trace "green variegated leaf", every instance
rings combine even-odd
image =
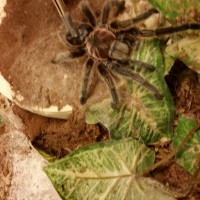
[[[133,71],[138,73],[157,88],[164,96],[164,100],[157,100],[153,94],[145,88],[132,80],[128,80],[126,85],[122,86],[124,94],[127,89],[127,93],[122,101],[121,107],[117,109],[111,107],[110,102],[106,100],[98,104],[90,106],[87,111],[86,116],[86,121],[89,123],[97,123],[99,122],[106,126],[110,132],[111,138],[115,139],[124,138],[132,136],[139,138],[146,143],[151,143],[157,141],[161,139],[169,139],[172,132],[172,121],[174,117],[175,110],[173,102],[170,94],[165,82],[163,72],[164,74],[164,68],[162,54],[161,54],[158,41],[150,40],[152,41],[143,41],[140,46],[138,50],[132,55],[132,59],[136,59],[153,65],[157,68],[154,72],[150,72],[146,70],[139,68]]]
[[[60,160],[48,165],[45,169],[45,171],[51,180],[53,184],[63,199],[68,200],[85,199],[100,200],[98,199],[107,200],[119,200],[123,199],[152,200],[174,199],[166,190],[166,189],[157,182],[148,178],[140,177],[139,175],[144,170],[153,165],[155,157],[154,152],[146,147],[145,145],[141,144],[137,141],[128,139],[130,140],[122,140],[100,143],[84,147],[76,151]]]
[[[200,69],[200,60],[199,53],[200,47],[199,49],[200,37],[200,30],[196,30],[198,31],[187,31],[179,33],[179,37],[175,36],[178,34],[175,34],[170,36],[172,42],[173,43],[166,48],[166,52],[163,52],[165,59],[166,69],[165,74],[167,73],[172,66],[171,64],[173,60],[178,59],[182,60],[183,62],[191,68],[198,73],[199,73]],[[197,19],[198,19],[197,15],[200,15],[199,11],[200,9],[200,0],[179,0],[175,1],[169,0],[149,0],[150,3],[156,8],[160,11],[161,11],[164,16],[168,18],[173,26],[177,26],[179,25],[177,21],[172,19],[174,19],[177,17],[183,19],[179,21],[185,21],[188,23],[198,23]],[[196,13],[196,15],[193,14]]]
[[[173,58],[178,58],[181,60],[193,70],[197,72],[198,73],[200,73],[200,53],[199,55],[200,49],[200,36],[195,36],[197,37],[187,37],[177,41],[167,47],[165,51],[166,51],[166,55],[167,54]]]
[[[185,145],[183,149],[176,154],[176,161],[183,167],[189,172],[192,173],[197,169],[198,164],[198,156],[200,156],[200,131],[196,131],[198,132],[195,132]],[[173,146],[175,150],[179,145],[180,145],[191,129],[195,127],[197,124],[198,123],[194,120],[183,116],[180,116],[178,120],[178,124],[175,137],[174,136],[173,142]]]
[[[43,158],[49,162],[53,162],[57,160],[58,158],[55,156],[51,155],[47,153],[43,150],[38,147],[37,147],[33,144],[34,147]]]
[[[163,52],[164,66],[165,66],[164,71],[164,75],[168,75],[176,59],[176,58],[171,56],[165,52]]]
[[[149,0],[149,1],[156,9],[160,10],[165,17],[173,19],[177,17],[178,16],[184,15],[185,16],[190,17],[191,13],[192,10],[196,10],[199,11],[200,7],[200,0]]]

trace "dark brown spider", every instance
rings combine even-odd
[[[153,14],[158,12],[156,9],[152,8],[142,14],[130,19],[121,21],[110,21],[109,18],[111,9],[115,11],[111,13],[116,17],[125,9],[125,1],[111,0],[106,1],[97,23],[95,16],[88,5],[84,0],[81,4],[81,9],[83,13],[88,19],[88,23],[74,22],[66,10],[63,0],[53,0],[54,3],[68,30],[65,39],[68,44],[70,53],[66,53],[62,59],[66,59],[75,58],[87,55],[87,60],[85,64],[85,68],[80,101],[82,105],[87,101],[88,95],[88,83],[91,71],[94,66],[96,66],[100,74],[106,82],[112,96],[113,102],[116,106],[119,102],[119,98],[111,75],[111,72],[121,75],[134,80],[153,93],[157,99],[161,100],[163,96],[158,89],[138,74],[132,71],[129,67],[134,65],[145,68],[150,71],[154,71],[155,67],[147,63],[137,60],[130,60],[130,54],[134,47],[138,42],[137,37],[150,37],[173,33],[190,29],[200,29],[200,24],[196,23],[186,24],[174,27],[159,28],[154,30],[148,29],[141,30],[135,27],[134,24],[146,19]],[[54,59],[55,64],[61,60],[61,59],[59,56]]]

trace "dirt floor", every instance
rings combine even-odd
[[[4,140],[5,141],[0,141],[0,170],[0,199],[2,200],[6,199],[7,194],[8,196],[8,191],[11,183],[12,171],[11,162],[7,154],[6,147],[6,141]],[[5,126],[3,125],[4,126],[0,126],[0,137],[3,137],[3,135],[5,131]],[[2,150],[3,149],[5,150]]]
[[[53,155],[59,158],[64,156],[69,153],[85,145],[95,143],[101,141],[108,140],[108,133],[99,125],[90,125],[86,124],[84,118],[84,114],[79,112],[75,112],[66,120],[53,119],[47,118],[33,114],[22,109],[14,105],[13,109],[15,113],[20,116],[26,126],[24,132],[36,147],[43,150],[49,154]]]
[[[7,147],[8,137],[5,136],[6,125],[5,124],[1,118],[0,121],[0,200],[4,200],[8,194],[8,191],[11,184],[12,170],[12,165],[10,159],[8,155],[9,153]],[[6,101],[4,97],[3,99],[1,93],[0,95],[0,114],[2,111],[6,112],[9,106],[7,101]]]
[[[179,60],[177,60],[172,68],[170,72],[166,77],[166,81],[173,96],[175,104],[176,104],[176,111],[177,115],[180,114],[184,114],[190,117],[195,118],[200,124],[200,86],[197,74],[191,70]]]

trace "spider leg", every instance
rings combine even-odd
[[[133,66],[138,66],[138,67],[146,69],[152,72],[153,71],[155,70],[155,66],[152,65],[148,63],[137,60],[117,60],[117,61],[116,63],[120,65],[128,66],[135,67]]]
[[[93,59],[89,58],[86,63],[85,67],[85,71],[84,75],[82,88],[81,93],[80,103],[83,104],[85,104],[87,100],[88,90],[87,92],[88,88],[88,84],[91,71],[94,63]]]
[[[116,9],[113,15],[115,17],[117,17],[125,8],[125,1],[124,0],[122,1],[111,0],[111,3],[115,5],[116,7]]]
[[[110,10],[110,8],[115,6],[116,8],[115,12],[114,13],[115,18],[117,16],[118,16],[121,11],[124,10],[125,6],[123,5],[125,5],[125,1],[119,1],[121,2],[114,0],[111,0],[107,1],[103,8],[103,10],[100,22],[102,24],[107,24],[109,16]]]
[[[57,64],[57,63],[61,63],[69,59],[71,59],[81,57],[85,55],[85,51],[84,49],[80,49],[80,50],[72,52],[67,52],[58,54],[53,60],[52,58],[52,63]]]
[[[137,60],[130,60],[129,63],[129,65],[135,65],[142,68],[146,69],[152,72],[153,71],[155,70],[155,66],[151,65],[152,64],[147,63]]]
[[[116,73],[126,77],[131,78],[131,79],[136,81],[141,85],[146,88],[153,93],[158,100],[162,100],[163,99],[163,95],[158,91],[158,89],[148,82],[142,77],[139,74],[135,73],[128,69],[122,66],[122,67],[118,65],[112,65],[111,68],[111,70],[115,71]]]
[[[114,83],[111,77],[109,72],[106,68],[106,66],[102,63],[101,62],[98,66],[98,69],[101,75],[104,79],[107,84],[107,85],[109,89],[113,100],[113,104],[116,105],[120,104],[119,103],[119,99]]]
[[[96,22],[94,14],[92,13],[87,3],[83,2],[81,5],[82,12],[84,13],[84,14],[88,19],[90,23],[93,27],[96,26]]]
[[[68,29],[68,30],[70,33],[72,37],[78,37],[79,35],[78,29],[76,27],[71,17],[67,11],[66,9],[65,2],[64,4],[63,0],[53,0],[53,2],[60,16]]]
[[[156,13],[158,13],[158,11],[154,8],[152,8],[143,13],[139,15],[134,18],[126,20],[120,21],[115,21],[110,24],[110,27],[113,29],[127,29],[129,28],[134,24],[146,19],[152,15]]]
[[[172,34],[178,32],[180,32],[188,30],[200,30],[200,23],[190,23],[186,24],[183,24],[178,26],[172,27],[159,28],[154,30],[152,29],[137,30],[136,33],[136,34],[141,36],[144,37],[160,36],[163,35]]]
[[[132,35],[126,32],[126,33],[122,31],[123,32],[119,32],[117,35],[117,40],[122,41],[124,43],[126,43],[131,49],[133,46],[137,47],[139,43],[137,39],[136,41],[136,38]]]
[[[106,24],[107,23],[110,10],[110,5],[111,7],[110,1],[107,1],[103,8],[103,10],[100,21],[100,24]]]

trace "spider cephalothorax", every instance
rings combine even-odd
[[[190,29],[200,29],[200,24],[196,23],[190,24],[185,24],[175,27],[159,28],[154,30],[148,29],[141,30],[135,27],[134,24],[148,18],[153,14],[158,12],[156,9],[152,8],[142,14],[130,19],[121,21],[111,20],[111,10],[113,11],[112,15],[116,17],[125,9],[125,1],[113,0],[107,0],[98,18],[97,19],[86,2],[81,3],[81,9],[88,21],[88,23],[74,22],[66,10],[62,0],[53,0],[68,30],[65,38],[68,44],[70,53],[64,55],[64,58],[75,58],[83,56],[87,56],[81,94],[80,102],[83,104],[87,101],[88,95],[88,82],[92,68],[96,66],[100,74],[104,79],[107,84],[112,96],[114,105],[119,103],[119,98],[112,78],[111,71],[117,74],[134,80],[153,93],[156,98],[160,100],[163,96],[158,89],[138,74],[132,71],[129,67],[135,65],[146,69],[147,70],[152,71],[156,68],[150,64],[135,60],[129,59],[134,45],[138,43],[137,36],[144,37],[149,37],[162,35]],[[54,62],[59,62],[59,57],[54,60]]]

